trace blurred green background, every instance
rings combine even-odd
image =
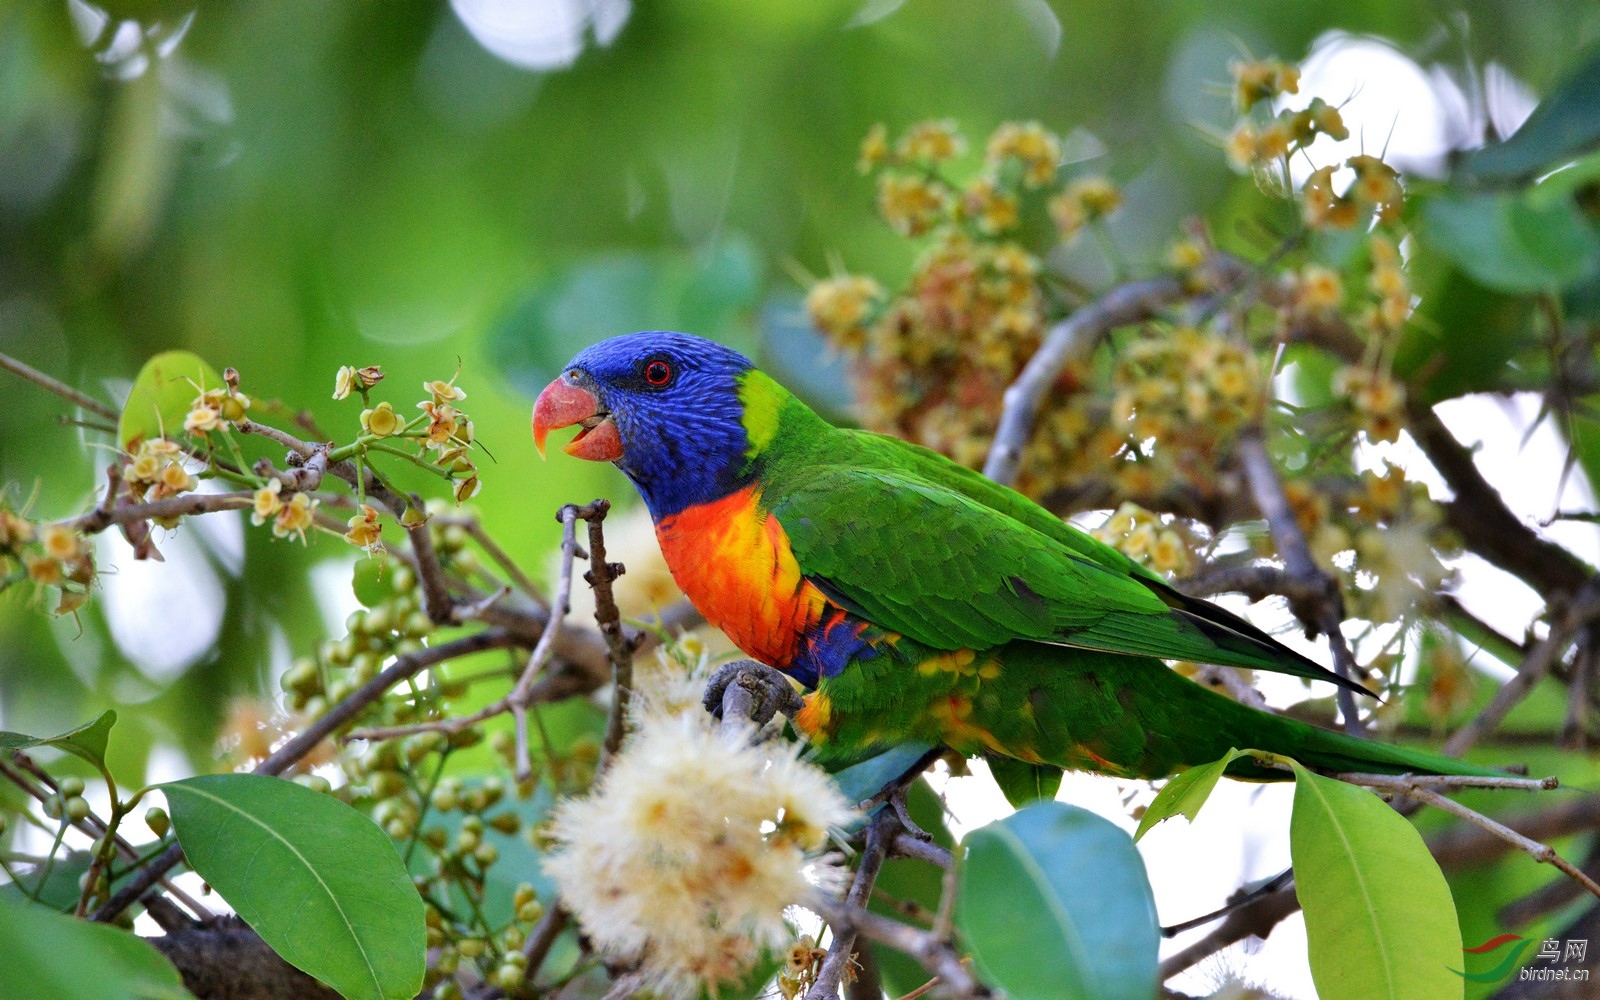
[[[624,0],[203,3],[0,0],[0,350],[116,403],[147,355],[180,346],[239,370],[250,395],[310,410],[330,432],[349,437],[360,406],[330,400],[337,366],[382,364],[391,377],[375,394],[409,411],[425,378],[448,378],[459,362],[469,410],[489,451],[477,504],[490,531],[525,564],[542,567],[558,503],[633,494],[617,474],[558,455],[541,465],[528,443],[531,396],[579,346],[632,328],[673,327],[715,336],[752,351],[836,412],[844,402],[839,377],[797,312],[804,279],[839,265],[897,280],[916,250],[875,219],[870,183],[854,172],[857,144],[870,125],[952,117],[976,138],[1006,119],[1039,119],[1129,191],[1115,232],[1131,259],[1151,259],[1185,216],[1220,213],[1251,182],[1228,172],[1211,134],[1229,127],[1226,62],[1246,52],[1301,60],[1332,30],[1381,36],[1446,82],[1493,61],[1540,94],[1600,32],[1600,10],[1592,2],[1483,4],[1128,2],[1114,5],[1023,0],[712,0],[631,4]],[[323,637],[316,580],[346,581],[354,550],[326,536],[302,548],[226,514],[232,525],[169,545],[162,605],[107,594],[79,616],[53,620],[18,588],[0,598],[0,726],[40,733],[68,727],[108,705],[144,704],[118,726],[119,771],[136,774],[154,745],[176,748],[203,771],[227,700],[269,687],[274,673]],[[53,517],[84,510],[107,456],[102,436],[59,422],[65,404],[23,381],[0,375],[0,475],[13,503]],[[102,548],[102,563],[134,580],[128,558]]]

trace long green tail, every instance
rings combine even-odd
[[[1429,752],[1350,736],[1256,710],[1212,692],[1151,659],[1015,644],[1002,651],[1002,673],[977,690],[970,719],[992,735],[993,741],[1024,760],[1031,756],[1062,767],[1155,778],[1221,758],[1230,748],[1257,749],[1291,757],[1314,769],[1351,772],[1493,775],[1505,773]],[[1240,760],[1230,767],[1229,774],[1261,780],[1288,779],[1289,773]]]

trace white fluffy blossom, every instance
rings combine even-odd
[[[610,957],[637,962],[658,990],[673,996],[693,997],[703,985],[713,990],[741,978],[765,949],[782,948],[794,939],[783,910],[806,899],[822,884],[835,889],[843,874],[833,862],[814,857],[827,844],[827,830],[850,820],[850,809],[825,773],[797,758],[796,748],[780,741],[757,746],[718,731],[698,703],[704,669],[686,670],[681,659],[663,657],[642,687],[638,729],[588,798],[569,800],[558,809],[549,831],[556,844],[544,867],[558,885],[564,905],[577,917],[590,941]]]

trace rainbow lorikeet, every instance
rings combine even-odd
[[[541,453],[549,429],[581,426],[564,451],[579,458],[613,462],[633,481],[646,503],[670,572],[697,609],[746,653],[810,689],[793,721],[822,755],[855,756],[903,743],[924,742],[1003,762],[1152,778],[1220,758],[1232,747],[1261,749],[1334,771],[1491,773],[1439,755],[1353,738],[1255,710],[1206,689],[1165,666],[1163,657],[1269,670],[1360,688],[1280,644],[1238,616],[1175,590],[1159,576],[1024,497],[927,449],[880,434],[833,427],[738,352],[685,333],[646,332],[612,338],[585,350],[541,393],[533,410],[533,434]],[[1229,772],[1259,778],[1288,777],[1242,757]]]

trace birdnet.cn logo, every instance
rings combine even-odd
[[[1468,981],[1485,983],[1494,982],[1504,978],[1516,968],[1518,981],[1588,981],[1590,969],[1582,966],[1586,959],[1588,939],[1545,938],[1540,942],[1538,951],[1528,965],[1517,968],[1524,951],[1535,942],[1515,934],[1505,933],[1493,937],[1478,946],[1463,948],[1465,969],[1450,969]]]

